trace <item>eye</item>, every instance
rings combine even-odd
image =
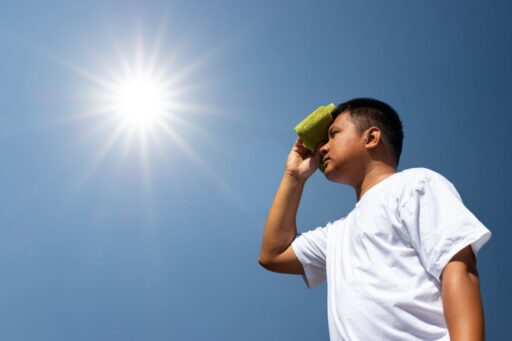
[[[332,138],[340,131],[338,130],[331,130],[329,136],[330,134],[331,139]]]

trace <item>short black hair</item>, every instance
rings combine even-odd
[[[381,130],[384,142],[390,149],[396,161],[396,166],[398,166],[402,149],[403,139],[404,137],[402,123],[398,114],[391,106],[381,101],[371,98],[355,98],[342,103],[335,108],[331,114],[334,120],[340,114],[347,111],[360,134],[371,127],[376,127]]]

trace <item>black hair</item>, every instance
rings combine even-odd
[[[384,142],[390,149],[396,161],[396,166],[398,166],[399,161],[402,150],[403,139],[404,137],[402,123],[398,114],[390,105],[378,100],[370,98],[355,98],[340,104],[335,108],[331,114],[334,120],[340,114],[347,111],[360,134],[371,127],[376,127],[380,129],[382,133],[382,138]]]

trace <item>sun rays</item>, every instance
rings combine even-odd
[[[201,116],[207,114],[210,109],[196,100],[191,101],[196,90],[202,90],[203,84],[196,84],[190,81],[190,77],[207,64],[209,52],[188,60],[187,65],[173,65],[173,58],[165,58],[166,54],[176,56],[180,51],[163,52],[165,35],[158,35],[157,41],[147,45],[138,34],[131,49],[121,48],[118,41],[112,43],[116,57],[108,61],[103,59],[99,60],[100,67],[88,68],[62,61],[58,62],[85,80],[88,85],[86,90],[87,110],[73,117],[88,126],[80,138],[82,144],[93,139],[98,146],[94,155],[88,162],[77,188],[78,193],[88,180],[109,156],[117,158],[124,164],[126,159],[138,161],[127,166],[139,168],[146,191],[151,192],[152,162],[163,157],[172,158],[172,154],[180,153],[185,154],[191,164],[199,168],[215,187],[226,188],[225,181],[220,177],[215,172],[188,141],[198,135],[204,138],[210,135],[198,122]],[[104,140],[98,143],[100,137]]]
[[[209,162],[207,151],[199,149],[206,146],[205,141],[213,141],[212,145],[224,145],[223,138],[210,129],[211,115],[222,118],[222,108],[211,102],[216,91],[215,86],[225,81],[224,77],[210,67],[239,44],[243,43],[243,36],[239,32],[216,43],[198,43],[200,48],[192,46],[182,31],[178,41],[169,38],[163,23],[156,34],[147,34],[140,26],[134,25],[134,34],[124,31],[117,34],[107,28],[101,39],[77,52],[74,58],[67,58],[29,42],[20,42],[24,47],[68,71],[72,75],[77,76],[74,84],[61,93],[64,100],[71,105],[66,113],[46,117],[40,124],[40,128],[65,129],[73,132],[67,148],[69,154],[77,155],[73,162],[79,162],[79,171],[69,191],[72,197],[79,196],[91,183],[95,183],[99,177],[128,178],[140,181],[132,182],[136,186],[141,185],[141,192],[150,207],[156,182],[162,181],[161,174],[162,169],[180,174],[184,169],[194,168],[223,197],[239,203],[238,195],[227,179]]]

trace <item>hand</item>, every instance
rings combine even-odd
[[[319,151],[320,144],[317,146],[315,152],[313,153],[305,147],[300,139],[297,139],[295,144],[292,149],[288,157],[286,164],[286,173],[292,176],[297,180],[302,181],[306,181],[314,172],[318,168],[320,164],[321,157]]]

